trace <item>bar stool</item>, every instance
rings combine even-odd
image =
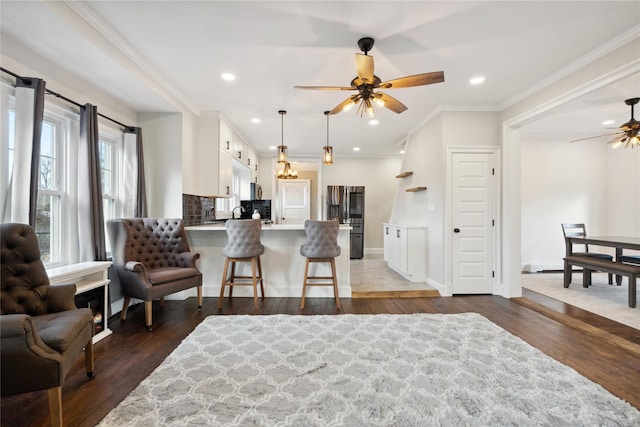
[[[261,220],[257,219],[248,219],[244,220],[227,220],[225,226],[228,238],[228,243],[223,249],[223,253],[226,257],[222,279],[220,295],[218,303],[218,310],[222,308],[225,287],[229,286],[229,299],[232,299],[233,286],[253,286],[254,298],[254,305],[257,310],[258,306],[258,297],[257,284],[260,283],[261,296],[264,300],[264,291],[260,255],[264,253],[264,247],[261,243],[260,239],[261,225]],[[240,262],[251,263],[252,276],[242,276],[236,275],[236,263]],[[231,274],[227,277],[229,264],[231,264]]]
[[[304,225],[306,236],[306,242],[301,246],[300,251],[301,255],[307,257],[305,268],[305,274],[300,308],[304,309],[306,290],[307,286],[333,286],[335,299],[337,308],[341,309],[335,263],[335,257],[340,256],[341,250],[337,242],[337,237],[339,229],[339,223],[336,221],[323,221],[305,220]],[[316,263],[330,263],[332,276],[309,276],[309,266],[311,262]],[[323,282],[318,282],[315,280],[326,280]],[[332,282],[325,282],[330,279]]]

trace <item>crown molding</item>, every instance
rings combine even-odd
[[[157,70],[141,53],[137,51],[120,35],[82,1],[63,0],[62,2],[42,2],[48,7],[84,35],[107,55],[136,75],[140,79],[149,87],[172,104],[181,109],[186,109],[196,115],[200,115],[200,108],[186,99],[184,95],[174,86],[165,79]]]

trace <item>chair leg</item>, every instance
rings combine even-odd
[[[636,306],[636,294],[637,276],[633,274],[631,274],[630,276],[629,274],[628,291],[628,304],[630,308],[635,308]]]
[[[337,274],[336,273],[335,258],[331,258],[330,264],[331,262],[332,275],[332,279],[336,304],[337,309],[341,311],[341,306],[338,288]]]
[[[198,303],[198,311],[202,311],[201,310],[203,304],[202,285],[201,285],[197,287]]]
[[[127,310],[130,303],[131,298],[127,296],[125,296],[122,309],[121,312],[121,319],[122,321],[126,320]]]
[[[583,288],[587,288],[592,285],[592,272],[591,270],[584,267],[583,268]]]
[[[226,257],[224,266],[222,279],[220,293],[218,304],[218,310],[222,309],[223,300],[224,296],[224,292],[227,280],[227,273],[228,271],[229,259],[227,258]]]
[[[52,388],[48,389],[49,407],[51,426],[54,427],[63,427],[62,412],[62,386]]]
[[[257,311],[259,307],[257,292],[258,294],[257,287],[258,281],[256,275],[256,267],[257,262],[256,257],[255,257],[251,259],[252,279],[253,285],[254,303],[254,307]]]
[[[571,282],[572,272],[572,267],[566,260],[564,263],[564,288],[569,288]]]
[[[611,285],[613,284],[613,277],[612,273],[608,273],[608,284]]]
[[[264,288],[263,278],[261,264],[260,256],[257,257],[258,272],[260,280],[259,279],[262,298],[264,300],[265,297]]]
[[[147,328],[150,332],[152,329],[152,301],[146,301],[144,302],[145,310],[145,317]]]
[[[233,288],[236,277],[236,261],[231,261],[231,274],[229,280],[229,296],[228,294],[230,301],[232,298],[233,292]]]
[[[85,347],[84,353],[85,357],[85,364],[87,376],[90,379],[94,377],[94,366],[93,343],[93,337],[88,342]]]
[[[300,309],[304,309],[305,301],[305,296],[308,278],[309,262],[309,258],[306,259],[304,278],[302,293]]]

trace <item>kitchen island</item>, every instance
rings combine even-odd
[[[262,224],[261,240],[266,252],[261,257],[265,293],[265,297],[301,297],[306,257],[300,256],[300,247],[306,240],[303,224]],[[224,223],[217,223],[185,227],[191,251],[201,254],[197,264],[203,275],[203,295],[209,297],[219,297],[221,281],[225,258],[221,251],[228,241]],[[335,259],[340,298],[351,298],[350,275],[350,226],[341,224],[338,235],[338,243],[341,248],[341,255]],[[332,286],[308,287],[306,298],[320,297],[333,298]],[[329,263],[315,263],[310,266],[310,274],[322,276],[330,275]],[[253,297],[253,288],[238,285],[234,291],[234,296],[243,297]],[[250,263],[237,263],[240,274],[250,275]]]

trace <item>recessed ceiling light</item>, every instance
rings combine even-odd
[[[400,153],[401,154],[405,154],[405,150],[401,150]]]
[[[380,122],[376,119],[373,119],[369,121],[369,124],[372,125],[376,125]]]
[[[270,151],[271,150],[274,150],[278,147],[274,146],[269,146]]]
[[[485,80],[486,79],[482,76],[477,76],[472,78],[471,78],[469,82],[472,85],[478,85],[482,84]]]
[[[223,79],[227,81],[231,81],[235,80],[236,76],[230,73],[224,73],[221,75],[222,79]]]
[[[260,118],[252,118],[251,121],[252,123],[257,124],[261,123],[261,122]]]
[[[602,125],[606,126],[614,124],[616,122],[613,120],[606,120],[602,122]]]
[[[353,151],[360,151],[360,147],[353,147]]]

